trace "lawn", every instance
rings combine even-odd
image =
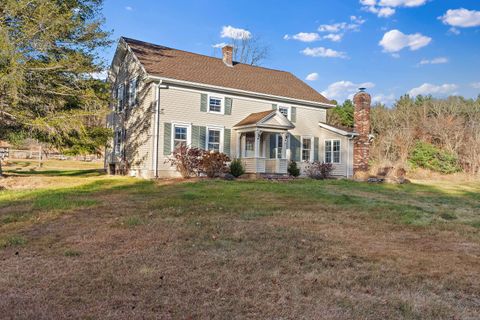
[[[0,192],[0,313],[5,318],[51,319],[56,318],[108,319],[156,318],[169,319],[478,319],[480,304],[480,182],[418,182],[406,185],[371,184],[340,180],[321,181],[301,180],[289,182],[254,181],[148,181],[125,177],[104,176],[98,169],[99,164],[68,164],[60,161],[47,163],[41,168],[34,168],[35,164],[15,162],[5,168],[9,177],[0,181],[7,189]]]

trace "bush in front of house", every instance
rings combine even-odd
[[[332,169],[333,171],[333,166],[331,163],[327,163],[316,161],[311,163],[307,166],[306,171],[307,176],[313,179],[321,180],[322,179],[327,179],[331,177]]]
[[[206,152],[198,148],[192,148],[183,145],[175,149],[171,157],[165,160],[165,163],[170,163],[171,166],[175,166],[177,170],[182,176],[184,178],[189,178],[193,176],[198,176],[201,171],[203,154]]]
[[[409,162],[415,167],[419,167],[427,169],[445,174],[449,174],[461,171],[456,155],[447,151],[441,149],[427,142],[420,141],[415,144],[414,148],[409,156]]]
[[[241,160],[239,159],[234,159],[230,164],[230,172],[233,176],[237,178],[245,173],[245,169],[243,164]]]
[[[202,156],[201,160],[201,164],[200,164],[202,172],[206,174],[210,178],[215,178],[228,171],[226,163],[230,161],[229,157],[226,154],[218,152],[213,152],[205,151]]]
[[[288,166],[287,171],[288,172],[290,176],[297,177],[300,175],[300,169],[298,167],[296,162],[292,160],[293,161],[290,161]]]

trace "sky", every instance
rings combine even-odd
[[[480,95],[480,0],[303,0],[295,1],[269,0],[245,1],[188,1],[106,0],[103,11],[106,21],[106,28],[113,31],[113,40],[123,36],[187,51],[208,55],[219,54],[216,45],[228,42],[233,38],[256,36],[271,49],[269,58],[262,63],[264,67],[289,71],[329,98],[340,102],[351,97],[359,87],[366,87],[374,101],[390,105],[403,94],[408,93],[414,96],[420,94],[442,98],[451,95],[461,95],[471,99]],[[102,54],[109,64],[114,54],[116,43]]]

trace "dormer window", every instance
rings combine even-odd
[[[209,112],[223,114],[223,98],[212,96],[210,96],[209,99]]]

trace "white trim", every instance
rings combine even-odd
[[[326,162],[326,151],[327,153],[326,146],[326,142],[329,141],[331,142],[331,150],[330,148],[331,156],[331,164],[338,165],[342,164],[342,140],[340,139],[325,139],[324,142],[324,154],[323,156],[325,164]],[[339,162],[334,162],[334,157],[333,142],[335,141],[339,141]]]
[[[209,93],[207,97],[207,113],[224,115],[225,113],[225,97],[220,95],[217,95]],[[220,112],[210,110],[210,99],[212,98],[217,99],[221,101],[220,110],[221,108]]]
[[[314,139],[313,135],[302,135],[300,138],[300,142],[301,146],[300,151],[300,161],[303,162],[313,162],[314,160]],[[303,146],[303,142],[304,138],[305,140],[309,139],[311,141],[310,150],[310,157],[309,161],[303,160],[303,150],[304,150]]]
[[[205,150],[209,151],[208,147],[209,141],[209,130],[213,130],[220,131],[219,151],[219,152],[223,153],[224,149],[224,131],[225,127],[224,126],[212,125],[207,125],[206,128],[205,146]]]
[[[150,75],[147,77],[156,80],[162,80],[165,82],[174,83],[192,86],[205,89],[214,89],[227,92],[239,93],[254,96],[271,98],[279,100],[291,101],[294,103],[306,104],[312,106],[316,106],[322,108],[333,108],[337,106],[333,104],[323,103],[318,102],[299,99],[273,95],[255,92],[238,89],[229,88],[220,86],[210,85],[201,83],[186,81],[169,78]]]
[[[187,146],[191,146],[192,134],[192,123],[177,121],[172,121],[171,124],[172,124],[171,141],[171,152],[175,151],[174,150],[175,132],[175,127],[182,127],[187,128],[187,138],[186,140]]]
[[[337,133],[341,135],[348,136],[358,136],[358,133],[354,132],[350,132],[337,128],[321,122],[319,122],[319,126],[327,130]]]

